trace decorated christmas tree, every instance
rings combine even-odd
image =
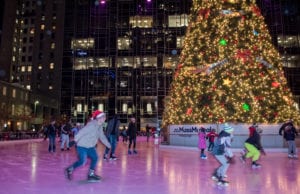
[[[174,124],[219,123],[227,122],[246,123],[280,123],[292,118],[296,121],[300,121],[299,112],[296,108],[291,92],[287,84],[278,52],[272,44],[272,40],[260,11],[254,0],[194,0],[191,10],[190,19],[179,64],[176,69],[171,87],[170,95],[166,98],[163,119],[163,126]]]

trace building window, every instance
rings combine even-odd
[[[177,37],[176,40],[176,47],[179,48],[183,48],[184,42],[184,36],[180,36],[182,37]]]
[[[40,27],[41,30],[44,30],[45,29],[45,25],[43,23]]]
[[[12,97],[15,98],[16,98],[16,89],[13,89],[12,92]]]
[[[85,49],[94,48],[94,38],[87,38],[85,39],[73,39],[71,42],[71,49]]]
[[[7,94],[7,87],[4,86],[2,90],[3,97],[4,96],[8,95]]]
[[[182,14],[180,15],[172,15],[168,16],[168,23],[169,27],[179,27],[188,26],[188,15],[186,14]]]
[[[141,28],[151,28],[153,25],[153,20],[152,16],[132,16],[129,21],[130,25],[134,28],[138,27]]]
[[[28,72],[32,72],[32,66],[29,65],[27,70]]]
[[[27,67],[23,66],[21,68],[21,72],[25,72],[26,68]]]
[[[53,90],[53,87],[50,83],[49,88],[49,90]]]
[[[39,64],[38,67],[39,70],[42,70],[42,64]]]
[[[49,64],[49,69],[54,69],[54,63],[53,62]]]
[[[118,38],[118,44],[117,42],[118,46],[118,50],[129,50],[130,48],[131,43],[132,45],[132,41],[127,37],[121,37],[123,38]]]
[[[30,90],[31,88],[31,86],[30,85],[26,85],[26,89]]]
[[[77,104],[76,108],[77,112],[82,112],[82,104]]]
[[[51,49],[55,49],[55,43],[51,43]]]

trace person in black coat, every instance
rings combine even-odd
[[[115,152],[119,136],[119,130],[120,122],[119,117],[118,115],[114,115],[114,117],[108,121],[108,123],[105,134],[107,138],[111,145],[110,160],[116,160],[117,158],[115,154]],[[104,160],[107,160],[108,158],[108,154],[110,150],[110,149],[106,147],[104,156]]]
[[[132,154],[132,153],[137,154],[136,148],[136,144],[137,132],[136,121],[134,117],[131,117],[130,120],[129,125],[128,123],[127,135],[129,138],[128,153],[129,155]],[[133,144],[133,151],[129,150],[131,149],[132,142]]]
[[[279,134],[282,135],[287,142],[288,146],[288,157],[291,158],[298,158],[297,153],[295,139],[297,134],[298,136],[298,133],[296,129],[293,124],[293,122],[294,121],[290,120],[289,121],[283,124],[279,131]]]

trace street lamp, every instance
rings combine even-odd
[[[39,101],[37,99],[34,103],[34,115],[36,118],[36,112],[37,104],[39,104]]]

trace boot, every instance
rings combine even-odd
[[[95,174],[94,170],[90,169],[89,172],[88,177],[88,181],[91,182],[97,182],[101,180],[101,177]]]
[[[72,180],[72,177],[73,167],[69,167],[65,169],[64,172],[65,176],[68,180]]]

